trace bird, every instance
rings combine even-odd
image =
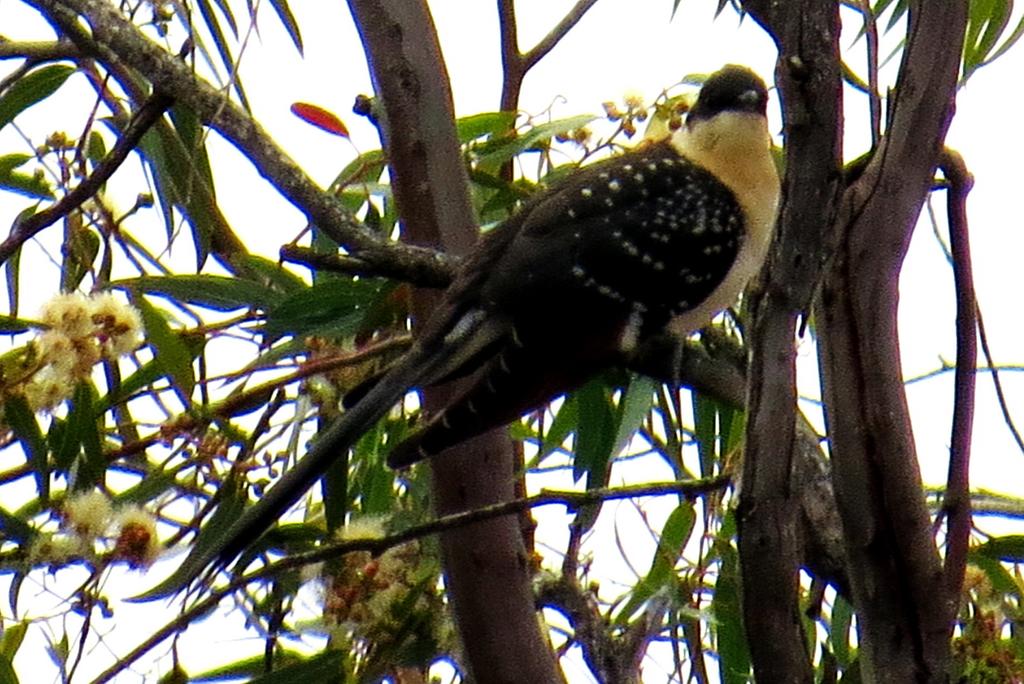
[[[667,333],[682,338],[707,325],[715,315],[732,304],[761,267],[770,248],[781,191],[766,114],[768,94],[764,81],[748,67],[728,64],[707,78],[680,128],[661,139],[583,167],[533,197],[505,221],[484,234],[460,264],[452,282],[408,351],[358,396],[357,400],[315,436],[306,454],[215,540],[197,545],[171,580],[190,582],[211,567],[224,567],[262,534],[320,478],[332,462],[412,390],[468,376],[462,390],[387,455],[388,465],[398,469],[435,456],[461,441],[515,420],[618,362],[652,336]]]

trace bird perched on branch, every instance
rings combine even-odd
[[[667,138],[585,167],[530,200],[521,210],[484,236],[461,266],[436,311],[422,328],[411,349],[330,426],[318,433],[307,454],[217,539],[198,546],[177,574],[188,582],[214,563],[227,563],[257,538],[324,473],[331,463],[411,390],[471,375],[462,392],[388,455],[391,467],[405,467],[482,432],[517,419],[526,412],[579,385],[651,336],[667,331],[682,337],[706,325],[715,314],[732,304],[763,263],[771,241],[780,193],[766,118],[767,90],[761,79],[747,68],[729,65],[709,77],[680,129]]]

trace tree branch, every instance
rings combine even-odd
[[[911,235],[932,182],[952,111],[967,10],[967,0],[938,3],[910,1],[908,33],[887,131],[861,175],[845,191],[837,224],[837,253],[823,288],[817,320],[820,333],[820,355],[836,494],[843,520],[852,593],[860,627],[862,672],[866,680],[881,682],[944,682],[949,654],[949,617],[952,611],[923,493],[902,378],[897,323],[899,273]]]
[[[102,684],[111,680],[150,650],[197,619],[205,616],[216,607],[222,599],[249,584],[267,579],[283,572],[338,558],[350,553],[362,551],[377,555],[408,542],[541,506],[562,504],[572,510],[605,501],[672,494],[693,498],[721,490],[729,485],[729,477],[721,477],[683,482],[665,482],[615,488],[599,488],[580,492],[546,490],[534,496],[506,501],[481,508],[444,516],[385,537],[348,540],[324,545],[311,552],[291,555],[284,559],[267,565],[260,569],[235,578],[222,588],[211,590],[207,596],[161,628],[94,680],[92,684]],[[512,653],[519,658],[523,654]]]
[[[994,362],[990,349],[982,312],[978,309],[976,313],[978,326],[978,335],[984,357],[986,361],[986,366],[991,375],[999,407],[1005,423],[1020,451],[1024,454],[1024,439],[1017,427],[1009,409],[1009,405],[1003,389],[1000,377],[1000,369]]]
[[[498,9],[501,52],[503,68],[503,84],[500,102],[501,111],[513,111],[517,109],[523,81],[527,72],[549,53],[554,48],[597,2],[597,0],[579,0],[539,43],[525,53],[520,52],[515,7],[515,0],[498,0]]]
[[[939,165],[949,183],[947,191],[947,211],[957,304],[956,323],[957,344],[951,449],[945,494],[942,509],[947,519],[945,566],[946,586],[951,612],[948,616],[950,637],[958,609],[966,566],[972,521],[969,473],[973,422],[977,357],[977,312],[970,251],[966,200],[973,184],[973,179],[960,154],[947,148],[943,153]]]
[[[582,588],[574,575],[563,575],[542,581],[537,592],[538,605],[551,607],[563,613],[568,620],[574,632],[573,639],[580,647],[585,662],[599,682],[630,682],[635,680],[639,663],[654,626],[664,613],[664,607],[658,600],[652,600],[645,610],[643,617],[632,623],[620,637],[615,635],[616,630],[602,614],[595,596]]]
[[[780,53],[775,75],[784,110],[786,167],[777,236],[766,272],[763,295],[753,298],[746,449],[738,515],[744,622],[757,681],[773,682],[812,682],[813,676],[803,631],[798,569],[801,554],[799,505],[803,487],[794,476],[796,408],[795,343],[797,317],[805,315],[815,292],[825,260],[828,228],[839,194],[841,155],[841,79],[838,41],[840,29],[837,3],[826,0],[804,0],[797,2],[744,2],[744,8],[774,37]]]
[[[381,128],[390,165],[393,193],[403,225],[403,239],[459,255],[467,254],[476,240],[478,231],[468,193],[468,178],[456,135],[449,83],[432,21],[424,0],[348,0],[367,56],[382,111]],[[470,676],[497,683],[560,681],[561,674],[536,615],[527,556],[516,516],[507,516],[446,532],[440,542],[450,604],[460,635]],[[434,509],[443,514],[480,508],[515,498],[515,456],[506,429],[496,429],[452,448],[429,462]],[[427,411],[437,411],[457,391],[456,382],[424,391],[422,400]],[[437,292],[414,292],[413,302],[414,320],[423,323],[438,304]]]
[[[422,287],[444,288],[450,284],[457,259],[441,251],[434,252],[432,260],[424,259],[397,266],[386,262],[369,263],[358,255],[326,254],[307,247],[290,244],[280,247],[279,254],[282,260],[306,266],[314,270],[368,277],[380,277],[407,281]],[[422,253],[426,255],[428,249],[423,249]]]
[[[24,0],[47,16],[56,17],[69,11],[84,17],[93,33],[86,41],[81,36],[69,35],[79,49],[105,63],[114,61],[123,62],[179,102],[196,112],[197,116],[236,147],[273,186],[306,215],[307,219],[339,244],[373,267],[410,274],[431,270],[435,252],[385,241],[367,230],[331,195],[318,186],[295,161],[276,145],[272,138],[248,113],[225,96],[224,92],[196,76],[189,66],[150,40],[112,4],[103,0]]]
[[[568,33],[598,1],[596,0],[578,0],[577,2],[546,36],[531,49],[522,55],[524,67],[524,71],[528,71],[549,53]]]
[[[71,213],[94,195],[109,179],[135,148],[145,133],[154,125],[173,102],[172,98],[158,90],[138,109],[110,152],[96,167],[92,174],[50,207],[15,222],[8,237],[0,245],[0,264],[5,262],[20,249],[22,245],[47,227]]]
[[[76,59],[82,56],[80,52],[71,41],[64,39],[53,41],[18,41],[6,40],[0,37],[0,60],[13,59],[26,59],[34,62],[53,61],[68,59]]]

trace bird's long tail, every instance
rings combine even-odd
[[[375,423],[381,418],[432,370],[442,356],[437,349],[430,353],[416,344],[360,401],[342,414],[328,427],[320,431],[304,456],[275,483],[258,502],[244,511],[223,533],[213,532],[217,537],[204,539],[201,533],[192,552],[168,579],[135,600],[150,600],[178,592],[206,573],[210,568],[226,566],[250,544],[258,538],[322,476],[334,459],[347,450]]]

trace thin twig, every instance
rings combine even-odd
[[[353,552],[366,551],[376,555],[396,546],[448,530],[546,505],[563,505],[575,510],[582,506],[612,500],[674,494],[696,497],[725,488],[731,483],[730,477],[721,477],[681,482],[665,482],[615,488],[601,488],[580,492],[545,490],[536,495],[441,517],[385,537],[370,539],[355,539],[325,545],[315,551],[293,555],[235,579],[222,588],[213,590],[210,594],[161,628],[94,680],[93,684],[108,682],[150,650],[200,617],[212,611],[221,600],[243,586],[268,578],[282,572],[340,557]]]
[[[598,0],[579,0],[550,32],[531,49],[522,55],[526,71],[531,68],[552,50],[595,4]]]
[[[137,111],[110,153],[103,159],[90,176],[50,207],[16,222],[12,227],[10,235],[0,244],[0,263],[6,262],[24,243],[55,222],[66,216],[94,195],[109,179],[135,148],[143,136],[173,103],[172,97],[158,91],[153,94]]]
[[[288,375],[251,387],[207,406],[204,415],[186,414],[178,416],[171,426],[174,432],[179,434],[193,429],[202,423],[221,418],[230,418],[250,407],[262,405],[271,398],[275,391],[290,384],[315,375],[366,362],[370,359],[391,353],[405,351],[411,343],[411,338],[406,335],[387,339],[354,352],[348,352],[342,355],[309,361]],[[139,453],[168,438],[168,429],[161,428],[153,433],[106,452],[104,458],[110,463]],[[32,474],[33,470],[30,464],[26,463],[0,473],[0,486]]]
[[[358,252],[361,259],[376,264],[391,263],[396,271],[412,274],[407,279],[412,281],[424,262],[434,262],[434,252],[382,239],[368,230],[331,194],[321,189],[298,164],[286,154],[250,114],[226,97],[222,90],[199,78],[190,66],[151,40],[136,26],[122,15],[116,5],[102,0],[24,0],[31,6],[58,22],[78,48],[107,66],[120,64],[132,68],[151,83],[155,83],[189,109],[243,153],[258,171],[285,197],[304,213],[309,221],[350,252]],[[74,31],[70,22],[79,22],[78,15],[88,23],[91,33],[82,30]]]
[[[1024,439],[1017,427],[1009,410],[1008,402],[1004,393],[998,369],[993,360],[981,311],[977,311],[978,335],[986,365],[991,375],[999,406],[1005,422],[1019,449],[1024,453]]]
[[[973,423],[977,356],[977,312],[970,254],[966,199],[974,182],[960,154],[947,148],[940,159],[940,166],[949,182],[947,193],[947,210],[957,306],[956,325],[957,348],[951,448],[943,510],[947,518],[945,573],[946,585],[953,611],[957,610],[966,566],[971,524],[971,507],[969,481],[970,454]]]
[[[941,376],[956,370],[956,365],[943,365],[943,366],[910,378],[906,379],[904,383],[906,387],[915,384]],[[999,372],[1024,372],[1024,365],[1014,364],[999,364],[992,367],[975,367],[974,373],[990,373],[993,369]]]
[[[392,269],[388,262],[368,262],[355,254],[329,254],[317,251],[312,248],[289,244],[281,247],[279,253],[281,260],[303,265],[315,270],[341,273],[366,277],[382,277],[400,280],[410,280],[410,275],[417,286],[442,288],[447,287],[451,282],[458,258],[437,250],[433,260],[425,260],[413,264],[416,270],[413,274],[408,267],[400,269]]]
[[[503,67],[506,73],[506,82],[510,71],[520,73],[525,70],[523,64],[523,56],[519,50],[517,22],[515,7],[515,0],[498,0],[498,11],[500,38],[500,45]]]
[[[872,143],[872,149],[878,145],[881,135],[881,98],[879,92],[879,54],[878,50],[879,40],[877,21],[869,0],[860,0],[860,9],[864,22],[868,68],[868,89],[867,93],[869,104],[870,123]]]
[[[982,311],[976,299],[975,301],[978,337],[986,363],[984,368],[977,368],[976,372],[987,370],[991,375],[999,407],[1005,423],[1020,451],[1024,454],[1024,440],[1013,419],[1002,385],[1000,371],[1022,371],[1024,367],[1013,365],[1000,365],[995,363],[990,349]],[[952,264],[953,258],[951,250],[943,241],[938,232],[938,226],[931,205],[927,204],[933,230],[948,261]],[[949,369],[940,369],[913,379],[908,382],[923,380],[946,371]]]
[[[81,53],[70,41],[63,39],[52,41],[21,41],[5,40],[0,37],[0,60],[13,59],[26,59],[34,62],[51,61],[66,59],[76,59],[81,57]]]

